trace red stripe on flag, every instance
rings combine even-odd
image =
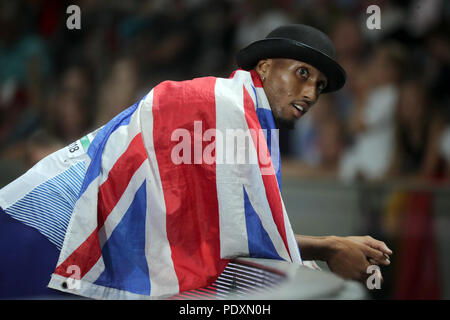
[[[265,187],[266,195],[272,214],[275,223],[291,259],[289,247],[287,241],[284,219],[283,212],[282,202],[279,189],[278,184],[273,166],[270,160],[269,164],[261,163],[261,154],[267,159],[270,159],[270,155],[267,144],[262,131],[255,109],[254,102],[244,86],[243,85],[244,97],[244,106],[245,116],[249,129],[254,131],[257,135],[251,135],[257,152],[261,170],[262,179]],[[269,168],[271,174],[266,174]],[[264,173],[262,167],[264,167]]]
[[[132,140],[124,153],[117,160],[109,172],[107,180],[99,187],[97,213],[97,227],[83,243],[61,264],[56,268],[55,273],[69,278],[72,274],[68,272],[70,266],[74,265],[79,267],[81,272],[80,277],[82,278],[95,264],[101,256],[101,250],[98,235],[98,230],[102,228],[107,218],[121,197],[133,175],[147,157],[146,151],[143,142],[141,132]]]
[[[235,70],[230,74],[229,79],[235,78],[234,77],[235,75],[238,70],[244,70],[242,69],[239,69]]]
[[[124,154],[121,155],[109,172],[107,180],[99,187],[98,206],[98,229],[101,229],[108,216],[116,205],[127,187],[133,175],[142,164],[147,157],[146,151],[143,143],[142,134],[140,133],[133,138]]]
[[[259,75],[255,70],[251,70],[250,72],[253,83],[256,88],[263,88],[263,84],[261,79]]]
[[[166,81],[154,88],[153,109],[154,125],[153,134],[156,155],[164,196],[166,208],[166,225],[167,237],[171,247],[172,257],[174,268],[178,278],[180,291],[206,286],[213,282],[224,269],[228,261],[220,259],[220,242],[219,215],[216,182],[216,172],[215,161],[211,164],[202,163],[194,164],[194,144],[200,144],[203,148],[211,142],[198,141],[194,142],[194,121],[201,121],[203,132],[211,128],[215,129],[216,120],[215,101],[215,78],[210,77],[181,82]],[[181,141],[172,141],[171,137],[173,132],[178,129],[188,130],[191,138],[187,145],[191,150],[191,164],[182,163],[177,165],[171,159],[172,150]]]
[[[101,255],[100,245],[98,240],[97,227],[91,234],[70,256],[61,264],[56,268],[54,273],[66,277],[71,277],[75,276],[71,271],[71,266],[75,266],[79,268],[81,274],[75,275],[80,277],[80,280],[87,273],[98,260]]]

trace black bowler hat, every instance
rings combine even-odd
[[[323,73],[328,78],[328,83],[323,92],[324,93],[339,90],[345,84],[346,78],[346,74],[344,70],[335,60],[335,49],[331,41],[326,34],[319,30],[310,26],[299,24],[292,24],[279,27],[270,32],[265,39],[256,41],[239,51],[237,55],[237,63],[239,67],[245,70],[249,70],[254,68],[259,60],[270,58],[289,58],[305,62],[313,66]]]

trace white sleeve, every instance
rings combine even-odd
[[[364,122],[368,128],[373,128],[383,126],[392,122],[394,118],[396,106],[398,98],[397,90],[393,87],[388,87],[373,92],[370,95],[364,111]]]

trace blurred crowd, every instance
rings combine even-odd
[[[280,143],[286,164],[282,169],[289,174],[307,177],[328,177],[348,182],[364,180],[405,179],[443,183],[450,181],[450,94],[448,88],[450,73],[450,54],[449,29],[445,22],[450,19],[450,2],[443,0],[390,1],[324,0],[141,0],[118,1],[96,0],[64,1],[60,0],[1,1],[0,8],[0,187],[19,175],[13,173],[28,169],[46,155],[72,142],[102,125],[146,94],[152,87],[164,80],[183,80],[201,76],[228,76],[236,68],[235,55],[238,50],[253,41],[264,37],[277,26],[289,23],[306,23],[321,29],[330,36],[336,47],[338,60],[346,70],[348,79],[344,89],[339,92],[322,96],[314,108],[290,131],[282,131]],[[376,3],[381,9],[381,29],[368,30],[366,7]],[[73,3],[81,8],[81,29],[68,30],[66,8]]]

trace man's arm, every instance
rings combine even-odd
[[[365,281],[368,277],[367,268],[370,265],[390,265],[389,255],[393,253],[384,242],[376,240],[369,236],[361,237],[346,237],[328,236],[316,237],[312,236],[296,235],[296,239],[300,249],[303,260],[319,260],[327,262],[329,269],[343,278],[361,281]]]

